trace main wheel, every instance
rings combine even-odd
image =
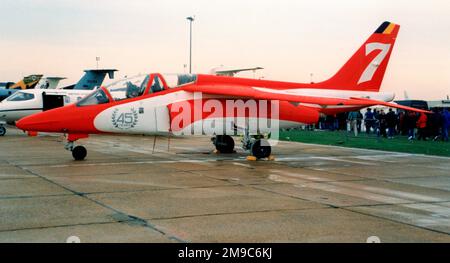
[[[217,150],[221,153],[233,153],[234,149],[234,141],[232,137],[228,135],[217,135],[214,141],[214,144]]]
[[[84,160],[87,155],[87,151],[85,147],[81,146],[75,146],[77,147],[73,148],[72,153],[73,158],[78,161],[83,160]]]
[[[0,136],[4,136],[6,132],[6,128],[2,126],[0,126]]]
[[[256,140],[252,145],[251,150],[251,152],[257,159],[269,157],[271,153],[271,147],[267,141],[265,140]]]

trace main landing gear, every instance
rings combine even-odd
[[[4,136],[6,132],[6,128],[2,125],[0,125],[0,136]]]
[[[73,158],[77,161],[80,161],[85,159],[87,155],[87,149],[83,146],[80,145],[76,146],[74,144],[75,141],[82,138],[86,138],[89,136],[87,135],[75,135],[69,134],[67,143],[65,145],[65,149],[71,151],[72,153]]]
[[[246,132],[242,141],[242,148],[250,152],[253,157],[257,159],[269,158],[271,155],[271,147],[267,140],[263,136],[259,135],[255,136],[250,136]],[[216,148],[219,153],[234,153],[234,147],[235,143],[232,137],[228,135],[217,135],[211,139]]]
[[[215,146],[217,151],[221,153],[233,153],[235,144],[233,139],[231,136],[227,135],[218,135],[214,137],[213,136],[212,141]]]
[[[262,139],[258,139],[254,141],[251,146],[251,151],[252,155],[258,159],[267,158],[271,155],[271,147],[267,141],[268,140]]]
[[[262,136],[261,135],[253,136],[248,136],[248,134],[245,134],[243,139],[242,140],[242,146],[244,150],[248,150],[254,158],[258,159],[269,158],[271,155],[271,147],[267,140]]]

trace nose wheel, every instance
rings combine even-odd
[[[0,136],[4,136],[6,132],[6,128],[4,126],[0,126]]]
[[[75,160],[78,161],[84,160],[87,155],[87,149],[83,146],[77,146],[72,149],[72,155]]]
[[[71,151],[72,153],[73,158],[77,161],[79,161],[84,160],[87,155],[87,149],[83,146],[75,146],[73,141],[68,141],[65,145],[65,149]]]

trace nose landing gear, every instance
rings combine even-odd
[[[71,151],[73,157],[76,161],[80,161],[85,159],[87,155],[87,150],[84,146],[78,145],[80,146],[75,146],[74,143],[76,140],[83,138],[87,138],[89,136],[86,134],[69,134],[67,140],[67,142],[64,147],[67,150]]]
[[[78,145],[80,146],[75,146],[74,143],[74,141],[68,141],[65,146],[65,149],[71,151],[72,153],[73,158],[77,161],[79,161],[84,160],[87,155],[87,150],[84,146]]]

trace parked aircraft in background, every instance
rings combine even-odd
[[[34,89],[37,84],[43,76],[44,75],[38,74],[33,74],[35,75],[30,75],[25,77],[20,81],[11,86],[10,89]]]
[[[19,119],[32,114],[48,110],[70,104],[76,102],[88,94],[92,92],[92,90],[99,87],[103,82],[106,75],[108,74],[110,79],[114,77],[115,69],[96,69],[94,70],[85,70],[85,75],[75,84],[61,88],[56,88],[57,84],[62,78],[47,78],[49,82],[42,83],[39,89],[23,90],[17,92],[0,103],[0,136],[2,136],[6,133],[6,129],[3,125],[7,123],[13,124]]]
[[[62,80],[67,79],[64,77],[43,77],[36,86],[35,89],[54,89],[58,88],[59,82]]]
[[[9,96],[14,92],[18,90],[10,89],[10,87],[16,83],[12,82],[1,82],[0,85],[0,101],[1,101]]]
[[[0,82],[0,89],[8,89],[13,85],[16,83],[12,82]]]
[[[84,71],[85,73],[81,79],[75,84],[61,88],[64,89],[85,90],[91,90],[97,88],[101,86],[107,74],[110,79],[114,79],[114,72],[118,70],[115,69],[89,69],[91,70],[86,70]]]
[[[9,82],[5,82],[0,84],[0,101],[4,100],[6,98],[17,91],[17,90],[24,89],[33,89],[38,84],[41,79],[43,75],[36,74],[34,75],[30,75],[23,78],[23,79],[16,83]]]
[[[213,143],[218,151],[224,153],[232,152],[234,148],[234,139],[230,136],[240,131],[243,135],[243,149],[248,150],[257,158],[269,157],[272,149],[264,137],[265,133],[272,131],[267,124],[267,129],[249,127],[251,122],[265,123],[278,122],[278,128],[296,127],[302,124],[312,124],[318,121],[320,114],[334,114],[357,110],[370,106],[379,105],[421,112],[425,111],[392,103],[395,94],[379,92],[382,81],[400,26],[385,21],[333,77],[326,81],[308,84],[207,75],[178,75],[172,76],[155,73],[119,82],[109,88],[103,87],[97,90],[75,104],[25,117],[17,122],[17,127],[26,131],[54,132],[67,134],[66,149],[71,150],[75,160],[84,160],[88,151],[82,146],[75,146],[74,142],[91,134],[114,133],[141,134],[180,134],[191,135],[199,126],[201,134],[214,136]],[[110,90],[126,87],[125,98],[114,98]],[[205,129],[205,127],[226,127],[229,123],[233,124],[233,130],[221,129]],[[256,106],[256,111],[251,110],[252,106]],[[269,110],[265,112],[261,111],[264,107]],[[227,104],[231,101],[232,108]]]

